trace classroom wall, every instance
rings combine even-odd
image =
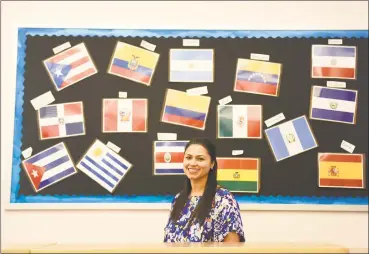
[[[131,29],[135,28],[168,29],[244,29],[285,30],[289,29],[312,30],[330,30],[368,29],[368,1],[286,2],[162,2],[140,2],[125,2],[67,2],[63,3],[43,2],[2,2],[1,17],[1,47],[2,51],[1,64],[1,178],[1,241],[3,245],[14,243],[48,243],[52,242],[71,243],[144,242],[160,242],[163,238],[163,229],[169,212],[165,210],[109,211],[105,210],[73,211],[46,210],[42,211],[6,211],[5,206],[9,199],[9,186],[12,158],[13,133],[17,40],[17,27],[47,27],[112,28]],[[336,243],[351,248],[368,248],[368,212],[362,212],[252,211],[242,211],[246,240],[254,242],[305,242]]]

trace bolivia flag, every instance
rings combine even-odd
[[[260,159],[256,158],[217,158],[218,167],[217,174],[217,178],[218,184],[222,186],[232,192],[245,192],[258,193],[260,186]]]

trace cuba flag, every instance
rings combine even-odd
[[[265,131],[267,139],[269,143],[276,160],[279,161],[293,156],[312,149],[318,147],[317,143],[310,127],[305,116],[302,116],[276,126],[268,129]]]
[[[317,86],[313,86],[312,89],[311,100],[310,117],[311,119],[350,124],[355,124],[356,119],[357,99],[357,91],[355,90],[333,88]]]

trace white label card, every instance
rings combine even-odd
[[[266,126],[269,127],[285,119],[285,117],[283,113],[280,113],[266,120],[265,121]]]
[[[241,155],[245,152],[243,150],[232,150],[232,155]]]
[[[335,45],[341,45],[342,43],[342,39],[328,39],[328,44]]]
[[[222,105],[228,104],[228,103],[232,102],[232,99],[230,95],[226,97],[224,97],[224,98],[219,100],[219,104]]]
[[[65,43],[53,48],[54,55],[55,54],[56,54],[62,51],[71,47],[71,46],[70,42],[67,42]]]
[[[192,95],[201,95],[206,94],[208,93],[207,86],[202,86],[204,87],[199,87],[186,90],[187,94]]]
[[[345,150],[350,153],[354,153],[353,152],[355,148],[355,146],[344,140],[343,140],[341,144],[341,148]]]
[[[151,51],[155,51],[156,45],[150,43],[146,41],[142,40],[142,41],[140,45],[140,46],[147,49]]]
[[[157,133],[157,139],[160,140],[177,140],[177,134],[175,133]]]
[[[49,91],[35,98],[30,101],[35,110],[39,110],[40,108],[46,106],[56,100],[51,92],[52,91]]]
[[[199,46],[200,44],[200,43],[199,39],[183,39],[183,46]]]
[[[269,61],[269,55],[261,54],[251,53],[250,58],[254,60],[258,60]]]
[[[127,98],[127,92],[125,92],[119,91],[119,95],[118,93],[119,98]]]
[[[327,81],[327,87],[343,88],[346,88],[346,82],[336,81]]]
[[[108,147],[117,153],[120,153],[118,152],[122,149],[111,142],[109,141],[107,144]]]
[[[31,156],[32,155],[32,151],[33,151],[32,147],[28,147],[28,148],[22,151],[22,154],[25,159]]]

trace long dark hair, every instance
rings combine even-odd
[[[211,162],[214,162],[214,166],[209,172],[204,192],[190,218],[188,225],[192,225],[191,224],[195,218],[200,222],[200,225],[202,225],[209,214],[212,207],[213,202],[215,195],[217,187],[217,182],[216,175],[217,169],[216,152],[216,148],[214,144],[212,144],[210,140],[203,138],[196,138],[198,139],[193,139],[185,146],[185,152],[190,145],[197,144],[203,146],[207,151],[211,158]],[[177,198],[172,211],[169,218],[173,221],[177,221],[180,217],[183,208],[190,194],[192,189],[190,180],[187,177],[184,184],[184,187]]]

